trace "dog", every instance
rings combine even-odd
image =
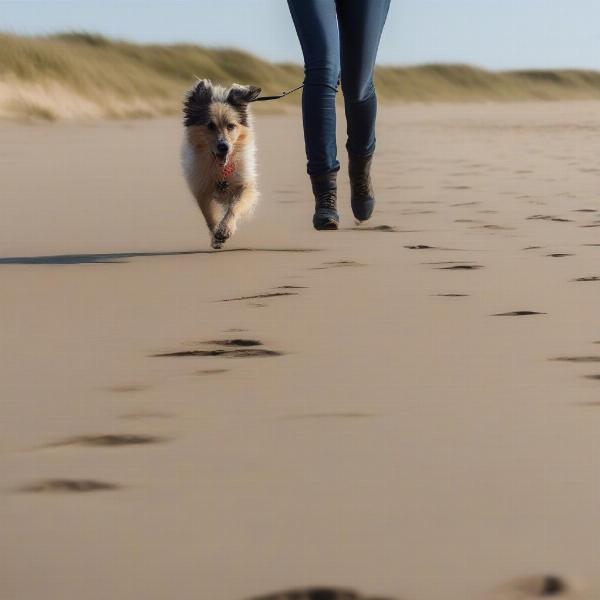
[[[201,79],[186,95],[183,108],[185,129],[181,156],[184,175],[190,190],[203,214],[212,237],[211,244],[214,249],[219,249],[235,233],[239,219],[252,212],[258,199],[258,191],[256,181],[255,146],[249,104],[261,94],[261,88],[234,84],[227,88],[212,84],[211,80]]]

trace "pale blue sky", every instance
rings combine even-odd
[[[380,52],[380,64],[412,64],[428,62],[463,62],[495,69],[520,68],[578,67],[600,69],[600,0],[392,0],[392,5]],[[301,53],[288,12],[286,0],[0,0],[0,30],[22,33],[45,33],[68,30],[85,30],[145,42],[190,42],[212,46],[238,46],[272,60],[301,61]]]

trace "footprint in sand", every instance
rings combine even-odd
[[[452,264],[454,265],[444,266],[438,267],[438,269],[443,270],[475,270],[485,268],[481,265],[473,264]],[[439,264],[444,264],[442,263],[436,263]]]
[[[405,245],[404,248],[411,250],[428,250],[449,251],[468,251],[460,248],[440,247],[432,246],[424,244],[417,244],[415,245]],[[429,264],[436,264],[436,263],[431,263]],[[438,265],[443,263],[437,263]],[[455,262],[460,262],[459,260]]]
[[[527,316],[538,315],[544,315],[548,313],[546,313],[527,310],[520,310],[504,313],[498,313],[491,316],[497,316],[506,317],[504,316],[513,317]]]
[[[48,479],[21,487],[18,491],[29,493],[52,493],[65,492],[78,493],[100,491],[111,491],[121,489],[120,485],[101,481],[81,479]]]
[[[209,375],[223,374],[229,371],[228,369],[202,369],[195,372],[194,371],[194,375],[204,376]]]
[[[390,598],[384,598],[379,596],[375,599],[361,594],[355,591],[341,588],[303,588],[284,591],[257,597],[254,597],[248,600],[393,600]]]
[[[223,350],[196,350],[167,353],[155,355],[157,357],[193,357],[206,356],[229,358],[269,357],[276,356],[283,356],[282,352],[256,348],[249,349]]]
[[[563,218],[552,215],[548,215],[538,214],[537,215],[533,215],[529,217],[527,217],[527,220],[543,220],[557,222],[573,222],[569,219]]]
[[[553,575],[545,575],[541,576],[524,577],[512,581],[499,588],[492,597],[493,600],[525,600],[550,597],[556,598],[575,599],[575,590],[573,584],[559,576]]]
[[[207,341],[200,343],[224,347],[228,349],[219,348],[208,350],[193,349],[159,354],[154,356],[173,357],[210,356],[220,356],[230,358],[273,356],[278,356],[283,353],[259,348],[264,345],[260,340],[248,338],[227,338]],[[225,369],[216,369],[214,370],[206,370],[198,372],[197,374],[212,374],[225,372]]]
[[[482,225],[475,227],[489,230],[498,231],[506,231],[515,230],[515,228],[493,224],[484,224],[486,225]]]
[[[466,297],[470,296],[468,294],[452,293],[441,293],[439,294],[438,294],[433,295],[437,297],[458,298]]]
[[[268,292],[270,293],[265,293],[248,296],[237,297],[224,299],[220,300],[220,302],[225,302],[240,301],[256,299],[272,298],[277,297],[299,295],[295,292]]]
[[[432,246],[424,244],[418,244],[414,245],[407,245],[403,247],[410,250],[427,250],[448,251],[466,251],[466,250],[458,248],[442,247]],[[460,261],[455,261],[458,262]]]
[[[233,347],[250,347],[261,346],[263,345],[261,341],[253,339],[239,338],[233,338],[231,339],[214,340],[203,343],[222,346]]]
[[[335,261],[323,263],[324,266],[318,267],[314,267],[313,270],[321,270],[334,268],[357,267],[367,266],[361,263],[355,261],[347,260],[341,260],[339,261]]]
[[[283,356],[282,352],[270,350],[258,347],[263,345],[259,340],[251,339],[233,338],[235,339],[215,340],[203,343],[223,346],[227,347],[207,350],[194,349],[155,354],[154,357],[213,357],[236,358]]]
[[[464,202],[452,204],[449,206],[454,207],[459,207],[474,206],[482,203],[478,201],[472,201],[470,202]]]
[[[351,228],[351,230],[356,231],[363,231],[386,232],[397,232],[397,229],[395,227],[388,225],[381,225],[377,226],[365,227],[359,226]]]
[[[137,385],[134,384],[130,385],[118,385],[105,388],[109,391],[116,393],[131,393],[144,391],[150,389],[151,386],[145,385]]]
[[[105,434],[101,435],[89,435],[77,436],[47,445],[45,447],[79,446],[102,447],[113,447],[152,444],[159,443],[167,441],[167,438],[150,435],[128,434]]]
[[[600,363],[600,356],[594,355],[589,356],[581,356],[561,357],[557,357],[549,360],[562,362],[581,363]]]

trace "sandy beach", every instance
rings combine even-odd
[[[262,199],[255,215],[220,252],[211,251],[203,219],[184,185],[179,166],[180,123],[175,119],[42,125],[0,124],[0,376],[3,391],[0,406],[0,597],[4,600],[205,600],[243,600],[270,592],[311,585],[337,585],[396,600],[482,600],[516,577],[549,574],[581,582],[588,598],[600,598],[600,324],[600,172],[597,155],[599,102],[381,106],[375,177],[378,204],[374,220],[357,228],[352,221],[344,159],[341,181],[341,231],[314,232],[299,113],[259,115],[256,120]],[[506,592],[497,598],[526,598]]]

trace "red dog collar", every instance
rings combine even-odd
[[[235,165],[233,161],[230,161],[226,166],[222,168],[220,175],[220,179],[216,182],[216,186],[219,191],[223,191],[227,189],[229,185],[227,179],[232,176],[235,170]]]
[[[235,165],[233,161],[231,161],[222,169],[221,174],[221,179],[226,179],[230,177],[233,173],[235,169]]]

